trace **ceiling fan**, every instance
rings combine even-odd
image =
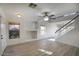
[[[75,12],[63,15],[57,16],[57,17],[53,14],[50,15],[50,12],[44,12],[39,16],[42,17],[44,21],[49,21],[51,18],[51,20],[55,20],[55,19],[68,16],[73,15],[79,13],[79,12]]]
[[[51,14],[53,15],[49,15],[49,12],[44,12],[39,16],[41,17],[45,20],[43,21],[48,21],[50,19],[54,16],[56,15]],[[53,19],[54,19],[54,18],[53,17]]]
[[[51,12],[47,11],[45,11],[40,14],[42,15],[38,15],[43,18],[44,21],[50,21],[60,18],[72,15],[77,14],[79,14],[79,12],[74,12],[62,15],[58,16],[53,14],[50,15]],[[34,9],[34,8],[37,9],[38,5],[34,3],[30,3],[28,6]],[[40,9],[39,7],[38,9]]]

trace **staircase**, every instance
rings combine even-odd
[[[79,17],[79,15],[76,16],[68,22],[61,27],[57,30],[56,30],[55,34],[57,35],[54,37],[56,39],[64,35],[70,31],[73,31],[71,30],[75,29],[75,24],[79,23],[78,21],[79,21],[77,18]]]

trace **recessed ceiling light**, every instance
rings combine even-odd
[[[16,13],[16,14],[18,18],[22,17],[23,16],[19,13]]]

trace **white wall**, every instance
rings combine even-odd
[[[38,31],[38,39],[42,39],[50,37],[48,38],[53,37],[57,36],[56,35],[55,32],[58,28],[58,24],[64,24],[69,21],[62,21],[60,22],[56,22],[48,23],[48,22],[40,24],[42,23],[39,22],[38,24],[38,28],[39,26]],[[42,25],[45,25],[46,28],[45,33],[44,35],[40,35],[40,25],[44,24]]]
[[[74,46],[79,47],[79,22],[76,26],[76,28],[69,32],[57,39],[56,40],[60,42]]]
[[[38,39],[33,39],[31,35],[31,32],[29,31],[37,31],[34,29],[34,25],[31,24],[34,24],[28,21],[27,22],[22,19],[18,20],[20,21],[20,38],[16,39],[9,39],[8,41],[8,45],[12,45],[16,44],[23,43],[30,41],[36,40]]]
[[[53,37],[55,36],[55,32],[57,28],[57,27],[55,23],[51,23],[49,24],[45,24],[46,30],[45,29],[45,34],[44,35],[40,35],[40,39],[48,38]],[[39,33],[40,33],[40,32],[39,31]]]
[[[79,24],[75,24],[75,29],[73,29],[73,30],[66,33],[62,36],[56,39],[56,41],[57,41],[67,44],[74,46],[79,47]],[[44,25],[48,28],[46,28],[46,32],[44,36],[43,34],[42,37],[39,33],[40,32],[38,28],[38,37],[40,39],[51,37],[53,37],[54,33],[56,30],[56,22],[55,24],[53,23],[49,23],[51,24],[46,24]],[[78,21],[78,18],[77,19]]]

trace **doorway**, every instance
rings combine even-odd
[[[2,55],[7,45],[7,31],[6,26],[6,22],[3,16],[0,16],[0,55]]]
[[[2,47],[1,40],[1,18],[0,21],[0,56],[2,52],[2,48],[1,50]]]

